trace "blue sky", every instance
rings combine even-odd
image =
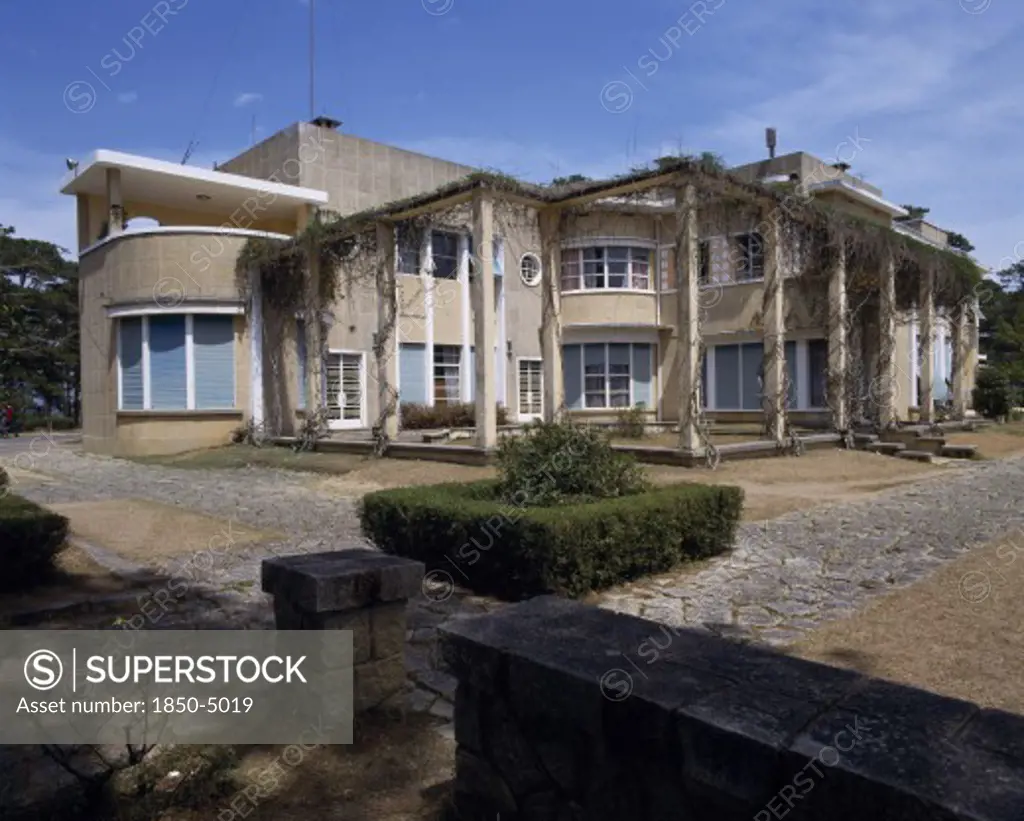
[[[540,181],[575,172],[596,176],[615,174],[665,153],[716,151],[734,165],[764,157],[764,127],[778,128],[780,154],[802,149],[831,160],[838,154],[894,201],[931,206],[931,219],[974,240],[982,263],[999,268],[1024,255],[1024,153],[1020,149],[1024,123],[1024,5],[1017,0],[772,0],[644,0],[630,4],[615,0],[317,0],[317,111],[341,119],[350,133]],[[73,246],[74,203],[56,193],[65,160],[101,147],[180,160],[193,134],[199,140],[191,161],[209,167],[249,146],[254,118],[258,140],[308,115],[308,0],[121,0],[115,4],[54,1],[8,4],[0,34],[0,179],[0,223],[15,225],[19,232]]]

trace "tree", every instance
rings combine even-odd
[[[922,219],[930,212],[930,208],[914,205],[904,204],[902,207],[908,212],[908,216],[896,218],[900,221],[904,221]]]
[[[557,177],[552,180],[550,184],[554,186],[558,186],[590,181],[590,178],[581,174],[573,174],[563,177]]]
[[[79,319],[77,278],[77,264],[64,258],[64,250],[50,242],[16,237],[14,227],[0,225],[0,399],[30,410],[40,404],[48,411],[58,410],[77,422],[79,417]]]
[[[961,251],[965,253],[970,253],[976,248],[966,237],[959,233],[954,231],[949,231],[947,234],[947,240],[950,247]]]

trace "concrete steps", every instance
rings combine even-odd
[[[924,463],[932,463],[935,455],[929,451],[904,449],[894,454],[899,458]]]
[[[884,455],[897,455],[906,449],[906,445],[901,442],[876,441],[865,445],[863,449],[867,451]]]
[[[975,459],[977,456],[978,448],[974,445],[944,445],[938,454],[944,457],[955,459]]]

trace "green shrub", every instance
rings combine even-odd
[[[1018,393],[1009,375],[1002,369],[997,366],[986,366],[978,369],[973,395],[973,405],[975,410],[983,416],[990,418],[1008,417],[1018,402]]]
[[[400,422],[403,430],[424,430],[446,428],[471,428],[475,426],[475,404],[469,403],[430,406],[404,402],[400,407]],[[508,425],[507,408],[499,404],[497,408],[497,425]]]
[[[551,507],[534,507],[507,504],[500,499],[497,481],[385,490],[364,496],[360,510],[363,533],[386,552],[415,559],[445,571],[477,592],[514,599],[549,592],[578,596],[648,574],[670,570],[685,560],[716,555],[731,545],[742,508],[743,492],[737,487],[690,484],[673,485],[617,498]]]
[[[505,437],[499,443],[496,456],[499,474],[498,494],[505,502],[541,506],[547,506],[618,497],[643,492],[648,486],[643,469],[632,456],[613,449],[605,433],[568,422],[540,423],[529,426],[521,436]]]
[[[615,435],[622,438],[641,439],[646,435],[646,423],[647,417],[646,408],[642,403],[630,408],[625,408],[618,412],[614,429]]]
[[[68,520],[14,494],[0,495],[0,589],[14,590],[29,587],[43,580],[53,569],[55,556],[64,548],[68,532]]]
[[[74,420],[66,416],[54,414],[42,414],[36,411],[30,411],[20,414],[16,413],[15,420],[16,425],[21,431],[28,432],[52,429],[56,431],[70,430],[75,428]]]

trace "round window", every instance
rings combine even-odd
[[[521,277],[524,283],[529,286],[536,286],[541,281],[541,265],[539,257],[535,254],[531,253],[527,253],[522,256],[520,264],[520,269]]]

